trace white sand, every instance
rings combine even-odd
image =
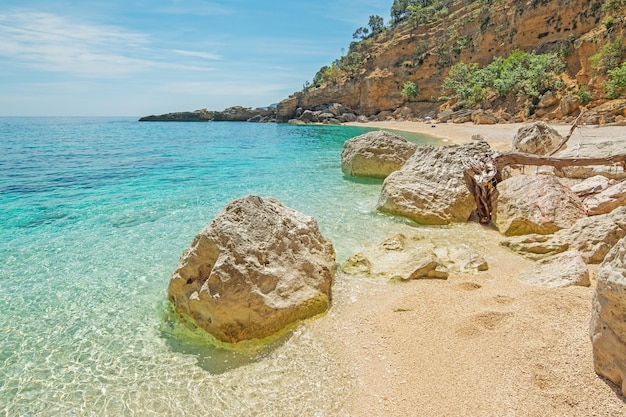
[[[445,242],[465,242],[482,254],[489,262],[489,271],[474,274],[453,274],[446,280],[421,280],[400,284],[373,281],[338,274],[334,291],[333,305],[328,315],[311,323],[310,328],[346,368],[348,376],[346,383],[353,385],[352,396],[345,407],[348,416],[626,416],[626,400],[615,387],[594,373],[590,338],[588,332],[595,277],[593,273],[591,288],[546,289],[524,285],[515,280],[516,275],[532,263],[498,245],[503,236],[490,228],[470,223],[443,227],[407,227],[406,233],[416,233]],[[365,125],[424,133],[447,139],[452,143],[470,142],[473,134],[480,134],[497,149],[508,149],[511,140],[520,125],[485,126],[441,124],[433,129],[424,123],[396,122],[379,122]],[[594,136],[624,137],[626,128],[601,127],[581,127],[572,138],[571,142]],[[555,126],[563,134],[567,133],[569,125]]]

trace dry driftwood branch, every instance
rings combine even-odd
[[[565,138],[559,143],[555,149],[550,152],[547,156],[551,156],[558,152],[568,141],[571,137],[580,120],[585,112],[585,109],[582,109],[580,113],[575,120]]]
[[[493,155],[493,161],[497,171],[501,172],[504,167],[510,165],[523,165],[546,166],[551,166],[557,168],[561,168],[573,166],[612,165],[620,164],[626,171],[626,154],[621,154],[604,157],[579,157],[569,158],[544,156],[523,153],[507,152]]]
[[[491,199],[495,188],[500,181],[503,168],[510,165],[552,166],[556,168],[561,168],[573,166],[609,165],[621,165],[626,172],[626,154],[621,154],[605,157],[583,157],[569,158],[544,156],[522,153],[508,152],[486,155],[480,159],[475,159],[464,162],[465,171],[464,175],[467,186],[475,198],[479,220],[482,224],[488,224],[491,220]]]

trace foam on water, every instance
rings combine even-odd
[[[343,369],[302,326],[260,357],[240,357],[167,332],[166,289],[179,256],[193,238],[229,201],[247,194],[276,197],[289,206],[317,218],[323,233],[333,241],[340,262],[366,244],[379,242],[401,221],[375,212],[381,181],[353,181],[343,177],[339,166],[342,142],[366,130],[346,127],[304,127],[269,124],[223,123],[141,123],[124,118],[70,119],[0,118],[0,318],[0,414],[15,416],[98,415],[198,415],[225,416],[336,415],[351,384]]]

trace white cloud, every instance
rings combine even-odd
[[[94,24],[78,23],[54,14],[29,11],[0,12],[0,55],[8,58],[12,61],[26,67],[45,71],[60,72],[87,77],[117,77],[154,68],[155,62],[133,56],[127,52],[147,46],[149,39],[145,34],[129,31],[119,27]]]
[[[222,60],[223,58],[219,55],[211,53],[195,51],[181,50],[172,50],[172,52],[182,55],[201,58],[203,59],[210,60]]]

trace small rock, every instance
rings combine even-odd
[[[579,252],[575,250],[571,250],[545,258],[536,262],[528,269],[519,274],[517,279],[526,284],[552,288],[558,288],[570,286],[589,286],[590,284],[588,268],[584,260]]]

